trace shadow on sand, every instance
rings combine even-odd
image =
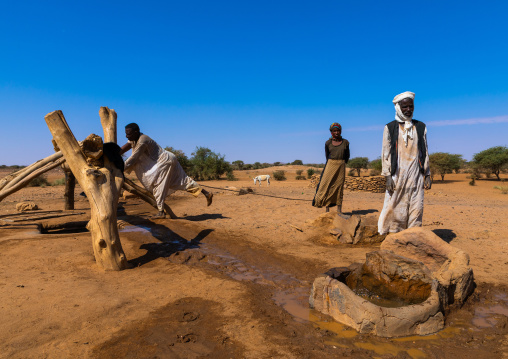
[[[452,231],[454,230],[446,229],[435,229],[431,231],[433,232],[443,240],[448,243],[449,243],[458,236]]]

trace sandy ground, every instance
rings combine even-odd
[[[239,181],[206,181],[201,184],[215,193],[213,205],[207,208],[204,197],[194,198],[186,193],[174,193],[166,201],[181,219],[149,220],[155,210],[134,197],[120,201],[126,212],[119,218],[130,224],[120,231],[123,248],[133,268],[120,272],[102,272],[95,266],[89,232],[39,234],[32,222],[23,221],[0,228],[0,358],[321,358],[325,357],[380,358],[500,358],[508,351],[508,196],[493,188],[501,183],[482,179],[473,188],[464,174],[447,175],[444,182],[436,181],[425,197],[424,226],[451,244],[469,253],[477,287],[465,306],[449,313],[444,331],[431,336],[385,339],[360,334],[308,308],[308,296],[313,279],[330,268],[363,261],[367,252],[377,250],[376,246],[327,245],[313,239],[305,222],[324,212],[311,206],[314,190],[307,187],[309,181],[295,181],[295,171],[301,166],[288,166],[287,181],[254,187],[250,178],[257,174],[271,174],[273,169],[236,172]],[[31,199],[43,210],[63,209],[63,186],[23,189],[0,202],[0,216],[16,213],[15,203]],[[363,215],[380,215],[384,194],[346,191],[343,211]],[[88,220],[90,206],[77,187],[76,215],[37,221],[52,223]],[[254,188],[254,193],[239,196],[227,186]],[[50,181],[62,177],[56,170],[49,175]]]

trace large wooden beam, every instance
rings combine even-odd
[[[54,111],[45,116],[46,123],[74,176],[86,194],[91,206],[91,219],[87,227],[91,234],[93,247],[97,265],[104,270],[121,270],[127,268],[128,264],[121,245],[117,225],[117,218],[116,214],[120,192],[123,182],[123,173],[117,168],[104,155],[104,167],[98,168],[88,165],[84,154],[68,125],[61,111]],[[105,134],[111,139],[111,128],[104,128]]]

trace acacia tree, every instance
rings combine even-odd
[[[233,161],[232,164],[237,170],[243,170],[244,166],[244,162],[240,160],[236,160],[238,161]]]
[[[480,152],[474,155],[473,162],[480,168],[495,174],[498,180],[501,180],[499,175],[502,168],[508,166],[508,148],[504,146],[496,146]]]
[[[356,157],[351,159],[350,159],[347,165],[348,167],[357,171],[357,175],[360,176],[361,169],[367,169],[369,162],[367,157]]]
[[[437,172],[441,177],[441,181],[444,181],[445,174],[452,173],[454,171],[458,171],[462,166],[463,162],[462,155],[458,154],[454,154],[439,152],[437,152],[429,155],[429,159],[432,179]]]

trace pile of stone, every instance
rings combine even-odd
[[[344,188],[353,191],[365,191],[375,193],[384,193],[386,186],[386,180],[384,176],[357,177],[346,176]],[[316,188],[320,180],[320,174],[314,174],[310,179],[308,187],[312,188]]]
[[[376,193],[384,193],[386,188],[386,180],[384,176],[357,177],[347,176],[345,180],[345,188],[351,191],[364,191]]]

